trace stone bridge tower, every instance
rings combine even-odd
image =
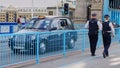
[[[87,21],[88,19],[89,18],[90,18],[92,13],[97,13],[97,18],[101,20],[102,16],[102,10],[103,0],[76,0],[76,4],[75,15],[75,22],[78,23],[82,23]]]

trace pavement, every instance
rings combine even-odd
[[[90,55],[89,49],[87,50],[83,53],[84,52],[80,53],[82,52],[76,54],[70,55],[65,56],[67,57],[57,59],[44,62],[42,62],[38,64],[33,64],[20,67],[16,67],[19,68],[120,68],[120,43],[118,44],[112,44],[109,50],[110,55],[109,57],[103,58],[102,54],[103,50],[103,47],[100,48],[96,50],[96,56],[94,56],[94,57]]]

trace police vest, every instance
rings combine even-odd
[[[98,33],[98,25],[97,24],[98,20],[96,19],[91,19],[89,22],[89,33]]]
[[[109,25],[110,21],[106,22],[103,22],[103,30],[102,28],[103,32],[111,31],[111,29]]]

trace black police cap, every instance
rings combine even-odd
[[[92,16],[96,16],[98,14],[94,13],[93,12]]]
[[[107,14],[103,16],[105,17],[103,18],[106,18],[111,17]]]

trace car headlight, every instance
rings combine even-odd
[[[31,37],[31,40],[35,40],[36,38],[35,34],[34,36],[33,34]]]

